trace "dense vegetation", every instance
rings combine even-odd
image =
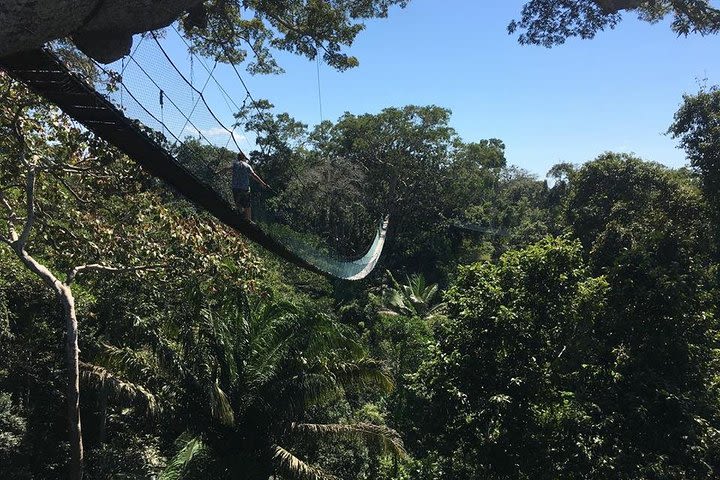
[[[217,222],[21,85],[0,72],[0,474],[20,479],[71,478],[356,479],[711,479],[720,477],[720,326],[717,319],[720,222],[720,90],[711,87],[686,97],[668,130],[686,150],[690,168],[674,169],[618,151],[554,166],[545,180],[506,163],[502,139],[465,142],[451,127],[451,111],[438,106],[389,107],[377,114],[350,115],[309,128],[263,102],[259,112],[238,111],[238,121],[258,133],[258,150],[250,153],[262,176],[276,188],[271,200],[291,225],[351,255],[364,249],[368,226],[387,211],[393,219],[382,261],[371,276],[359,283],[342,283],[290,267]],[[526,31],[520,41],[551,45],[571,35],[587,36],[619,20],[618,10],[632,8],[651,21],[672,13],[676,32],[715,33],[718,19],[705,2],[528,2],[516,27]],[[221,56],[211,37],[227,33],[217,20],[224,2],[209,2],[216,10],[191,12],[184,26],[200,47]],[[340,51],[360,30],[325,12],[345,29],[325,57],[340,70],[356,63]],[[280,48],[309,56],[318,54],[311,38],[288,29]],[[389,6],[405,1],[361,2],[352,19],[386,15]],[[276,71],[276,66],[261,37],[257,70]],[[578,10],[573,16],[552,9],[559,4]],[[272,2],[256,2],[260,11],[272,13]],[[547,23],[555,15],[581,23]],[[258,35],[263,23],[244,26]]]
[[[396,220],[381,268],[361,284],[334,283],[287,266],[235,235],[143,173],[131,161],[77,127],[64,116],[3,75],[1,174],[4,217],[0,293],[0,466],[16,479],[61,477],[70,457],[62,306],[21,252],[48,269],[73,293],[79,329],[79,381],[85,478],[118,477],[211,478],[322,478],[327,471],[343,478],[712,478],[720,471],[717,338],[716,211],[707,200],[717,198],[714,151],[701,136],[717,126],[702,119],[717,114],[717,90],[687,96],[672,128],[688,148],[695,170],[674,170],[625,154],[607,153],[580,166],[558,165],[551,170],[552,185],[506,164],[500,139],[465,144],[449,126],[450,112],[437,106],[389,108],[376,115],[348,115],[310,131],[300,124],[273,137],[274,146],[254,154],[266,176],[291,198],[295,188],[278,161],[293,162],[309,175],[326,161],[351,163],[371,172],[368,187],[378,206],[363,202],[365,212],[390,207]],[[342,207],[329,183],[313,189],[314,201],[298,202],[321,235],[333,228],[351,232],[363,215],[317,213]],[[314,141],[314,147],[277,155],[300,135]],[[17,248],[29,216],[35,217],[22,250]],[[33,211],[28,210],[26,193],[32,183]],[[368,194],[350,189],[345,196]],[[274,122],[294,122],[281,115]]]

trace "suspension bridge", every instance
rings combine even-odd
[[[238,123],[228,126],[222,118],[236,114],[241,108],[214,73],[218,65],[192,54],[189,73],[175,63],[156,35],[152,33],[141,38],[134,51],[123,60],[118,70],[114,71],[95,63],[99,78],[91,78],[66,63],[48,47],[0,58],[0,68],[38,94],[55,104],[80,124],[122,151],[153,175],[161,179],[191,202],[203,208],[223,223],[269,251],[303,268],[340,279],[357,280],[364,278],[373,270],[381,255],[388,227],[388,217],[379,220],[365,254],[349,259],[316,239],[309,241],[306,233],[295,231],[264,206],[255,210],[261,215],[248,222],[234,206],[228,176],[217,173],[240,149],[236,131]],[[234,64],[230,64],[243,89],[242,97],[256,103]],[[199,83],[195,82],[193,69],[197,63],[201,74]],[[150,74],[161,65],[166,67],[162,75]],[[216,112],[217,105],[211,101],[226,107],[225,115]],[[142,59],[138,60],[138,51],[144,40]],[[114,87],[107,89],[108,79]]]

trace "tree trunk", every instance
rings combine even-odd
[[[70,286],[64,284],[46,267],[38,262],[21,247],[15,245],[14,250],[25,266],[38,276],[55,291],[62,306],[66,325],[66,354],[68,373],[67,405],[68,423],[71,457],[69,466],[70,480],[81,480],[83,475],[83,462],[84,458],[79,401],[80,394],[79,389],[79,365],[78,326],[75,309],[74,299]]]
[[[82,51],[99,61],[108,63],[118,59],[129,52],[133,34],[165,27],[190,8],[202,3],[202,0],[23,0],[6,1],[2,0],[0,6],[0,56],[40,47],[46,42],[71,36]]]
[[[99,411],[100,415],[98,431],[98,443],[101,445],[105,443],[107,420],[108,394],[107,389],[103,388],[100,392],[100,402]]]
[[[84,457],[80,414],[79,367],[78,324],[75,311],[74,297],[69,286],[62,285],[60,299],[64,309],[66,325],[66,351],[68,371],[67,410],[71,449],[70,478],[74,480],[81,480],[83,476],[83,457]]]

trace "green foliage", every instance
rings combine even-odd
[[[703,188],[714,216],[716,224],[720,225],[720,180],[720,90],[717,86],[706,89],[704,88],[695,95],[683,95],[683,103],[675,115],[674,120],[668,131],[675,138],[679,138],[681,147],[684,148],[691,165],[699,172],[702,179]]]
[[[282,300],[278,301],[216,296],[212,304],[204,305],[200,297],[195,297],[196,305],[175,323],[176,332],[165,330],[154,335],[143,334],[139,339],[163,337],[171,339],[168,353],[154,343],[133,345],[135,349],[150,349],[156,358],[153,362],[158,367],[148,382],[158,384],[162,378],[174,392],[171,407],[163,410],[172,413],[172,424],[183,425],[194,440],[183,440],[165,474],[172,476],[187,472],[199,475],[214,473],[215,478],[230,478],[241,473],[246,478],[265,478],[277,468],[299,467],[299,459],[279,444],[295,443],[292,426],[294,421],[303,420],[307,408],[312,404],[336,401],[347,390],[391,386],[383,365],[368,359],[350,330],[339,325],[326,315],[311,313],[304,308]],[[310,430],[317,434],[351,432],[400,448],[399,441],[392,432],[366,425],[327,426],[315,424]],[[172,363],[163,362],[161,356],[171,356],[175,359]],[[288,453],[278,457],[278,449]],[[202,455],[195,457],[200,448],[202,442]],[[303,462],[311,470],[316,469]]]
[[[356,37],[364,28],[363,20],[387,17],[390,8],[396,5],[403,7],[407,5],[408,0],[354,0],[339,2],[329,2],[317,0],[306,2],[295,0],[281,2],[262,0],[241,1],[209,0],[189,11],[182,21],[185,34],[193,43],[193,48],[203,54],[238,63],[252,55],[253,61],[247,66],[251,73],[279,73],[283,71],[273,57],[271,49],[290,52],[312,59],[321,54],[324,61],[338,70],[344,70],[359,65],[356,58],[343,53],[342,48],[352,45]]]
[[[701,252],[710,246],[703,242],[702,232],[708,227],[703,202],[694,178],[680,172],[674,172],[657,164],[643,161],[630,155],[607,153],[580,168],[572,177],[567,209],[568,221],[586,248],[594,253],[594,257],[601,265],[609,265],[624,248],[645,249],[650,241],[655,243],[655,249],[666,248],[657,255],[672,255],[677,261],[684,262],[692,252]]]
[[[670,132],[681,138],[696,171],[674,170],[624,154],[607,153],[579,167],[563,163],[550,170],[551,185],[505,162],[505,144],[496,138],[465,144],[450,127],[450,111],[436,106],[407,106],[365,115],[347,115],[311,129],[263,101],[259,113],[240,112],[237,119],[260,134],[252,161],[276,190],[267,203],[312,246],[355,254],[364,249],[368,227],[383,213],[393,214],[384,266],[406,278],[383,289],[381,276],[343,286],[281,264],[176,197],[118,153],[4,76],[0,76],[0,189],[19,217],[26,215],[18,126],[39,155],[38,221],[28,246],[55,273],[89,261],[153,269],[78,276],[75,290],[81,331],[83,432],[87,453],[86,478],[315,478],[394,479],[716,478],[720,469],[720,427],[716,247],[709,235],[708,205],[715,203],[716,88],[687,97]],[[61,353],[63,327],[55,300],[6,248],[0,248],[0,471],[14,478],[62,478],[68,454],[62,404],[67,386]],[[276,71],[269,47],[316,56],[315,36],[332,39],[326,59],[341,69],[354,63],[339,51],[359,30],[359,19],[384,15],[397,1],[363,2],[249,3],[205,2],[206,11],[190,11],[184,28],[201,51],[243,60],[242,48],[256,49],[255,71]],[[617,17],[597,9],[601,2],[529,2],[528,41],[557,42],[569,35],[590,36]],[[229,182],[217,183],[217,171],[227,167],[233,153],[188,142],[175,153],[182,162],[225,194]],[[688,2],[640,4],[642,15],[653,21]],[[226,34],[236,47],[227,53],[212,38]],[[213,160],[209,168],[194,162],[199,156]],[[9,227],[1,206],[0,234]],[[684,14],[699,23],[701,9]],[[576,19],[562,16],[578,7]],[[299,30],[283,26],[290,19]]]
[[[159,480],[177,480],[183,478],[183,472],[186,471],[193,460],[207,448],[198,437],[194,437],[187,435],[182,435],[176,442],[179,446],[178,452],[167,464],[165,468],[159,477]]]
[[[449,125],[450,111],[434,106],[410,106],[386,109],[375,115],[345,115],[335,122],[326,121],[309,132],[306,126],[285,114],[271,114],[272,105],[263,100],[260,112],[242,111],[237,120],[258,133],[259,150],[250,154],[257,168],[279,194],[263,199],[259,206],[274,213],[273,221],[281,222],[306,235],[297,238],[352,258],[366,250],[378,219],[390,214],[390,231],[382,258],[389,269],[422,273],[435,281],[443,281],[458,260],[499,254],[510,246],[526,244],[556,230],[545,210],[549,197],[545,184],[526,172],[506,165],[503,142],[498,139],[481,140],[475,143],[463,143]],[[491,225],[487,230],[502,232],[480,244],[448,229],[457,223]]]
[[[416,396],[402,412],[412,412],[423,421],[410,424],[407,434],[418,438],[417,459],[407,464],[419,478],[592,478],[713,478],[719,455],[713,443],[718,427],[717,366],[717,323],[715,319],[712,250],[707,241],[708,222],[697,179],[684,171],[674,171],[627,155],[607,153],[577,169],[562,166],[555,169],[554,208],[562,211],[578,242],[548,239],[525,249],[506,252],[497,264],[484,263],[462,268],[448,295],[448,320],[439,324],[434,345],[410,386]]]
[[[28,214],[23,191],[27,173],[22,161],[35,162],[37,175],[35,204],[36,222],[27,248],[54,272],[67,272],[76,265],[96,262],[121,267],[154,266],[120,273],[114,272],[104,281],[90,275],[78,275],[75,296],[81,331],[80,345],[84,362],[81,402],[90,478],[118,470],[123,458],[137,458],[139,462],[125,462],[127,474],[148,477],[163,459],[152,453],[145,462],[139,452],[152,451],[153,444],[144,445],[138,425],[158,411],[157,404],[177,394],[167,382],[153,381],[152,370],[173,359],[170,355],[148,362],[147,348],[132,356],[124,346],[135,342],[129,328],[137,318],[170,315],[188,308],[187,288],[196,288],[226,292],[241,290],[250,284],[257,261],[244,242],[203,218],[154,182],[145,179],[138,168],[25,89],[1,75],[0,130],[6,133],[0,141],[0,186],[3,196],[0,236],[6,236],[10,222]],[[59,477],[68,458],[62,398],[67,390],[62,351],[63,324],[56,300],[3,246],[0,256],[0,309],[2,313],[0,377],[0,391],[10,393],[24,408],[28,428],[24,441],[9,465],[25,465],[14,472],[40,478]],[[146,342],[169,354],[169,335],[165,332]],[[125,444],[107,439],[133,435]],[[30,153],[24,156],[23,143],[29,145]],[[29,458],[41,458],[44,462],[31,462]]]
[[[571,184],[569,214],[574,227],[585,243],[594,269],[605,274],[610,286],[606,316],[601,329],[596,330],[599,355],[612,365],[612,388],[598,392],[596,403],[607,412],[608,407],[632,429],[611,427],[616,461],[632,475],[645,476],[661,472],[671,478],[673,474],[698,478],[712,478],[717,454],[710,440],[717,426],[717,400],[714,379],[717,375],[716,342],[718,327],[715,317],[712,257],[704,204],[696,180],[685,172],[677,172],[624,155],[607,154],[579,169]],[[663,424],[661,435],[656,428]]]
[[[4,467],[11,471],[23,468],[19,465],[15,465],[17,458],[17,453],[21,451],[22,445],[27,428],[27,420],[23,415],[22,409],[14,403],[11,395],[3,392],[0,396],[0,463],[7,466],[14,465],[10,467]]]
[[[359,439],[373,445],[378,445],[381,450],[385,453],[394,455],[400,457],[404,457],[406,452],[397,432],[384,426],[366,423],[346,424],[302,424],[293,424],[292,429],[296,434],[302,435],[319,436],[333,438],[333,437],[355,439]]]
[[[573,0],[560,2],[551,0],[531,0],[523,6],[520,19],[512,21],[507,28],[511,34],[518,30],[522,31],[518,41],[522,44],[530,44],[548,47],[564,43],[569,37],[592,38],[599,32],[607,28],[614,28],[622,19],[621,9],[637,13],[638,19],[654,23],[660,21],[670,14],[673,18],[671,26],[672,30],[681,36],[696,33],[707,35],[717,33],[720,29],[720,10],[712,6],[709,0],[665,0],[657,1],[635,0]]]
[[[553,478],[571,473],[557,469],[563,462],[558,456],[567,455],[566,461],[582,453],[577,448],[591,448],[590,444],[567,449],[567,441],[580,423],[586,422],[592,407],[590,401],[574,400],[573,392],[585,358],[582,352],[595,323],[601,320],[607,285],[603,278],[589,277],[579,243],[549,238],[524,250],[509,252],[502,256],[498,265],[478,264],[463,268],[455,284],[448,293],[448,321],[442,324],[430,357],[419,370],[413,386],[417,396],[416,414],[423,433],[420,438],[423,452],[435,459],[445,478]],[[580,455],[572,464],[581,469],[582,459]],[[565,444],[565,450],[556,452],[556,444]]]
[[[435,303],[435,297],[438,292],[438,284],[427,285],[422,275],[413,275],[407,278],[407,283],[403,285],[399,284],[388,270],[387,273],[393,286],[386,290],[383,295],[383,303],[385,307],[380,313],[387,315],[401,315],[409,317],[419,317],[424,320],[433,320],[440,315],[445,307],[445,303]]]

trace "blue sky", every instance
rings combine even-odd
[[[451,124],[466,142],[495,137],[506,142],[508,162],[542,176],[557,162],[582,163],[607,150],[633,152],[642,157],[672,166],[685,165],[684,153],[664,133],[680,103],[682,94],[698,91],[698,79],[706,79],[708,85],[720,83],[720,37],[677,37],[666,23],[651,25],[628,16],[615,30],[601,32],[594,40],[573,40],[551,49],[521,45],[505,31],[509,21],[517,17],[524,2],[519,0],[448,0],[444,1],[412,0],[406,9],[393,9],[388,19],[370,21],[348,52],[360,58],[360,67],[341,73],[322,65],[320,69],[323,118],[334,120],[347,111],[355,114],[376,113],[386,107],[435,104],[453,111]],[[316,63],[284,53],[276,56],[287,73],[277,76],[244,76],[254,97],[270,99],[277,108],[310,125],[320,122]],[[241,100],[245,96],[227,70],[218,75]]]

